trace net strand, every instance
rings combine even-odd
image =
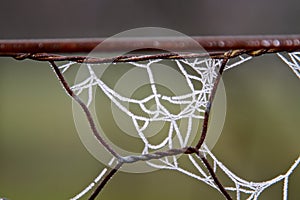
[[[286,54],[289,56],[284,56],[283,53],[277,53],[277,54],[282,61],[287,64],[297,77],[300,79],[300,52],[293,52]]]
[[[120,158],[121,156],[107,144],[98,131],[96,127],[95,123],[89,110],[85,103],[71,90],[63,75],[60,71],[58,67],[55,63],[56,62],[50,62],[51,65],[54,71],[61,83],[63,87],[67,93],[69,95],[80,105],[88,119],[88,121],[95,137],[113,156],[117,158]]]
[[[111,63],[136,63],[140,61],[145,61],[163,59],[173,59],[171,60],[181,59],[204,58],[208,56],[214,59],[223,59],[229,55],[225,56],[226,52],[222,51],[211,51],[207,53],[184,53],[180,52],[162,53],[155,53],[147,55],[138,55],[136,54],[117,56],[109,58],[103,58],[84,56],[69,56],[47,53],[20,53],[4,52],[0,52],[0,57],[11,57],[20,60],[29,59],[39,61],[46,61],[50,62],[59,61],[67,61],[79,63],[88,63],[92,64]],[[231,55],[230,53],[229,59],[237,57],[243,58],[240,61],[241,63],[246,61],[251,58],[248,57],[253,57],[262,55],[267,54],[279,53],[284,51],[289,52],[296,52],[300,49],[299,44],[298,46],[294,46],[294,48],[286,49],[284,47],[278,46],[277,48],[265,47],[250,49],[237,49],[231,50]],[[237,66],[236,62],[233,66]],[[245,61],[241,61],[244,59]]]
[[[199,140],[196,146],[196,149],[200,149],[205,140],[208,128],[208,123],[210,115],[210,112],[213,101],[214,100],[218,85],[224,70],[229,58],[232,51],[225,53],[225,58],[223,59],[219,69],[217,76],[215,73],[215,80],[213,84],[213,86],[209,95],[209,98],[207,102],[205,111],[204,115],[204,119],[202,128],[202,132]],[[227,193],[224,193],[227,198],[229,198],[228,197]],[[204,162],[206,161],[204,160],[203,160]],[[218,184],[218,181],[217,182]]]

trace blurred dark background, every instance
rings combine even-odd
[[[36,199],[69,199],[91,182],[102,168],[101,164],[90,155],[82,144],[76,132],[72,116],[71,100],[64,92],[51,69],[47,63],[28,61],[16,61],[10,58],[0,58],[0,197],[6,197],[11,200]],[[0,2],[0,39],[12,39],[100,37],[109,37],[122,31],[139,27],[152,26],[173,29],[190,36],[197,35],[238,35],[261,34],[300,34],[300,2],[296,0],[278,1],[237,1],[126,1],[80,0],[58,1],[31,0],[25,1],[10,0]],[[299,155],[299,135],[300,103],[299,81],[289,68],[273,55],[268,55],[257,58],[225,73],[224,78],[227,95],[227,116],[223,133],[213,151],[221,161],[240,176],[251,181],[263,181],[284,173]],[[206,185],[179,173],[163,170],[146,174],[132,174],[120,173],[113,179],[100,196],[104,199],[189,199],[195,198],[212,199],[224,199],[221,195]],[[300,171],[298,168],[290,178],[290,199],[300,199],[299,187],[300,183]],[[262,199],[282,199],[282,182],[263,193]]]
[[[0,23],[1,27],[0,38],[59,38],[64,37],[68,38],[73,37],[108,37],[125,30],[135,28],[149,26],[161,27],[173,29],[188,35],[214,35],[259,34],[288,34],[300,32],[299,22],[300,2],[296,0],[289,0],[285,1],[275,0],[271,2],[255,0],[251,1],[240,1],[236,0],[222,1],[199,1],[193,0],[187,1],[161,1],[157,0],[147,1],[135,1],[131,0],[125,1],[93,0],[54,0],[50,1],[40,0],[30,0],[26,1],[11,0],[0,2]]]

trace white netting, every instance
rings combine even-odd
[[[94,69],[101,65],[95,64],[84,64],[88,70],[88,76],[80,82],[71,87],[74,92],[79,95],[84,91],[87,91],[88,97],[86,103],[89,107],[93,100],[93,88],[97,87],[119,108],[120,112],[124,112],[131,118],[137,133],[144,145],[141,155],[150,153],[156,150],[166,149],[170,149],[187,146],[191,136],[192,123],[194,119],[203,119],[206,106],[218,72],[222,60],[214,59],[196,59],[185,60],[174,60],[178,71],[184,76],[190,91],[189,93],[173,96],[162,94],[157,89],[152,67],[156,63],[162,62],[160,59],[140,62],[134,62],[130,63],[132,66],[143,69],[147,72],[152,91],[151,95],[141,99],[135,99],[122,95],[111,88],[98,76]],[[283,199],[286,200],[288,196],[288,181],[290,175],[300,162],[300,156],[285,173],[267,181],[261,182],[253,182],[247,181],[239,177],[232,172],[215,157],[208,147],[204,143],[201,150],[208,160],[213,163],[214,172],[224,173],[232,183],[223,187],[228,191],[235,194],[235,198],[239,200],[246,196],[246,199],[257,199],[265,189],[278,182],[283,181]],[[195,170],[189,170],[182,167],[176,156],[171,156],[152,161],[145,161],[148,165],[155,168],[175,170],[201,181],[218,190],[220,189],[216,184],[199,157],[195,155],[187,155]],[[151,144],[144,132],[150,122],[163,121],[169,123],[169,129],[164,140],[157,144]],[[286,54],[278,54],[281,59],[292,68],[293,71],[300,79],[299,52]],[[240,56],[230,61],[226,66],[225,70],[229,69],[249,60],[252,56]],[[83,191],[72,199],[77,199],[81,197],[97,183],[108,169],[106,167],[95,180]],[[146,115],[138,114],[133,112],[124,105],[127,103],[136,104]],[[180,105],[180,112],[172,113],[165,105],[165,101],[169,104]],[[184,133],[180,129],[176,120],[187,119],[188,123],[187,127]],[[62,72],[65,72],[75,63],[71,62],[60,67]],[[146,104],[151,101],[155,101],[155,107],[149,108]],[[174,141],[174,136],[178,142],[179,146],[175,146]]]
[[[86,64],[84,67],[88,70],[86,77],[80,82],[70,88],[79,96],[84,90],[88,90],[88,95],[86,102],[89,107],[94,97],[93,87],[98,86],[108,98],[118,107],[119,111],[125,113],[131,120],[135,128],[135,132],[142,141],[144,147],[141,154],[147,154],[157,150],[163,150],[177,148],[182,148],[190,145],[192,134],[192,129],[199,120],[204,118],[204,114],[207,102],[217,76],[217,71],[221,64],[221,60],[211,59],[175,60],[178,72],[166,71],[175,75],[176,72],[181,74],[184,78],[188,89],[178,95],[169,96],[160,92],[157,87],[158,87],[156,76],[164,72],[158,69],[164,67],[161,65],[154,66],[162,61],[161,59],[147,61],[146,63],[129,63],[132,65],[143,70],[148,77],[142,77],[143,73],[139,73],[140,79],[148,79],[148,83],[151,90],[149,95],[139,99],[123,95],[108,86],[99,76],[96,71],[99,65]],[[163,122],[167,123],[169,129],[165,135],[164,139],[158,143],[153,143],[149,141],[145,132],[149,132],[147,129],[150,123]],[[177,163],[177,159],[174,155],[170,162],[167,157],[160,159],[162,166],[149,161],[148,164],[154,167],[159,168]],[[138,106],[140,112],[136,113],[128,108],[128,104],[134,105]],[[180,106],[179,113],[168,108],[169,105]],[[182,130],[182,123],[183,119],[186,123],[186,129]],[[70,66],[67,64],[60,67],[64,70]]]
[[[282,53],[278,53],[278,56],[290,67],[297,76],[299,79],[300,77],[300,52],[294,52],[290,53],[287,53],[287,55],[285,55]]]

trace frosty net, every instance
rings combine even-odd
[[[220,189],[207,169],[206,165],[197,154],[189,154],[188,158],[198,173],[193,173],[182,166],[176,155],[160,154],[156,154],[155,151],[161,151],[166,148],[174,154],[183,153],[188,144],[189,138],[191,135],[191,130],[193,119],[204,119],[204,115],[209,101],[209,97],[212,91],[222,63],[222,59],[196,59],[179,59],[174,61],[181,72],[185,77],[191,93],[180,96],[164,96],[157,91],[154,78],[151,72],[151,65],[160,62],[161,59],[150,60],[145,63],[131,62],[130,64],[136,67],[144,69],[148,73],[152,91],[152,94],[140,100],[123,96],[110,88],[97,76],[93,69],[100,66],[93,64],[86,64],[89,74],[83,81],[72,86],[71,89],[79,95],[85,90],[88,90],[87,106],[91,103],[93,98],[92,87],[99,87],[120,110],[128,115],[132,120],[138,135],[143,142],[144,146],[140,156],[127,156],[122,158],[127,163],[144,160],[150,166],[154,168],[176,170],[205,183],[219,191]],[[244,193],[247,199],[257,199],[264,190],[276,183],[282,181],[284,182],[283,191],[283,199],[287,199],[288,193],[288,184],[289,176],[300,162],[300,157],[292,164],[286,173],[263,182],[253,182],[245,180],[239,177],[232,172],[216,158],[204,142],[200,150],[204,157],[212,163],[212,168],[214,173],[221,172],[227,175],[233,184],[223,186],[225,190],[233,192],[236,199],[241,199],[241,194]],[[162,120],[170,123],[168,131],[164,140],[158,144],[152,144],[147,138],[143,132],[151,121],[162,121]],[[291,67],[297,76],[299,76],[299,61],[298,52],[290,53],[286,57],[279,53],[278,56]],[[136,104],[147,114],[152,117],[144,117],[133,113],[121,104],[124,102],[128,102]],[[252,58],[251,56],[241,55],[228,63],[225,68],[225,71],[241,64]],[[177,114],[173,114],[165,107],[161,101],[166,101],[173,104],[185,106]],[[95,180],[81,193],[77,195],[74,199],[79,198],[95,185],[102,177],[108,169],[106,167]],[[181,132],[175,120],[187,118],[188,122],[186,132]],[[155,100],[157,107],[152,111],[144,104],[151,100]],[[173,137],[175,136],[179,142],[179,148],[185,149],[181,151],[177,148],[178,152],[174,151]],[[189,74],[183,66],[183,64],[197,72],[197,76]],[[199,90],[194,88],[195,81],[199,81],[202,86]],[[72,63],[59,67],[65,72],[72,64]],[[137,121],[143,121],[143,126],[140,126]]]
[[[255,50],[235,49],[222,52],[212,53],[210,59],[196,54],[167,54],[133,55],[112,58],[96,59],[84,57],[60,56],[45,54],[17,54],[12,57],[19,59],[29,58],[31,59],[49,61],[67,92],[83,109],[87,117],[96,140],[112,155],[108,165],[113,169],[104,168],[90,185],[72,199],[79,199],[95,186],[99,181],[100,184],[92,195],[90,199],[95,198],[108,181],[124,164],[129,165],[136,162],[144,162],[152,168],[175,170],[205,183],[220,192],[228,199],[257,199],[263,191],[278,182],[283,182],[282,198],[286,200],[288,196],[288,185],[289,177],[300,162],[299,156],[286,172],[272,179],[261,182],[253,182],[245,180],[236,175],[220,162],[207,146],[205,140],[210,110],[219,81],[222,73],[251,59],[262,54],[275,52],[281,60],[289,66],[296,76],[300,78],[300,52],[295,51],[286,53],[270,48],[264,48]],[[118,109],[132,120],[136,133],[143,145],[142,151],[138,154],[132,155],[122,155],[115,150],[99,132],[94,121],[94,116],[90,112],[90,107],[95,97],[95,88],[101,91]],[[150,94],[141,98],[132,98],[116,91],[99,76],[96,70],[110,62],[128,65],[143,70],[149,80]],[[173,63],[176,69],[185,79],[189,92],[178,95],[167,95],[160,92],[153,74],[153,65],[164,61],[166,59]],[[157,143],[152,143],[144,133],[150,123],[161,121],[168,123],[168,129],[165,133],[164,139]],[[86,77],[82,77],[80,81],[71,86],[66,81],[64,77],[67,71],[79,63],[86,69]],[[196,145],[192,135],[192,127],[196,120],[203,120],[201,139],[196,137]],[[190,170],[178,159],[180,154],[186,154],[194,169]],[[216,176],[222,172],[232,182],[224,184]],[[133,104],[141,110],[138,114],[131,110],[125,104]],[[181,106],[177,113],[171,112],[167,105]],[[181,130],[177,122],[179,120],[186,120],[186,129]],[[79,98],[83,93],[87,93],[86,98]],[[154,102],[151,107],[147,106],[149,102]],[[64,61],[63,65],[58,63]]]

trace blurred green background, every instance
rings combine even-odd
[[[73,196],[93,180],[102,168],[101,164],[90,155],[80,141],[74,126],[71,107],[71,100],[62,89],[51,68],[47,63],[30,61],[18,61],[8,58],[0,58],[0,81],[1,93],[0,122],[0,196],[12,199],[67,199]],[[224,129],[213,151],[218,158],[234,172],[241,177],[251,181],[261,181],[266,180],[285,172],[299,155],[299,133],[300,103],[299,81],[289,68],[274,55],[266,55],[247,62],[236,68],[226,71],[223,78],[227,94],[227,115]],[[98,199],[189,199],[193,198],[208,199],[222,199],[220,194],[206,185],[178,172],[163,170],[144,174],[129,174],[121,172],[115,176],[100,195]],[[297,169],[290,178],[290,199],[299,199],[300,170]],[[282,182],[273,186],[262,194],[261,199],[282,199]]]
[[[71,99],[65,94],[51,69],[47,63],[27,61],[18,61],[8,58],[0,58],[0,184],[0,197],[6,197],[11,200],[54,199],[69,199],[91,182],[102,168],[101,164],[90,155],[80,141],[75,129],[72,114]],[[0,2],[0,39],[39,38],[107,37],[132,28],[152,26],[174,29],[190,36],[197,35],[295,34],[300,32],[299,20],[300,8],[300,0],[250,1],[200,1],[196,0],[186,1],[125,1],[93,0],[89,1],[81,0],[31,0],[25,1],[12,0]],[[221,161],[241,177],[254,181],[263,181],[285,172],[299,155],[299,127],[300,103],[299,81],[289,68],[276,58],[269,55],[256,58],[240,66],[225,73],[223,78],[227,94],[227,116],[223,132],[213,151]],[[133,174],[119,173],[105,188],[99,198],[106,199],[223,199],[221,195],[206,185],[177,172],[163,170],[145,174]],[[300,170],[298,168],[291,177],[289,199],[300,199],[299,187],[300,183]],[[282,183],[274,186],[262,194],[261,199],[282,199]]]

